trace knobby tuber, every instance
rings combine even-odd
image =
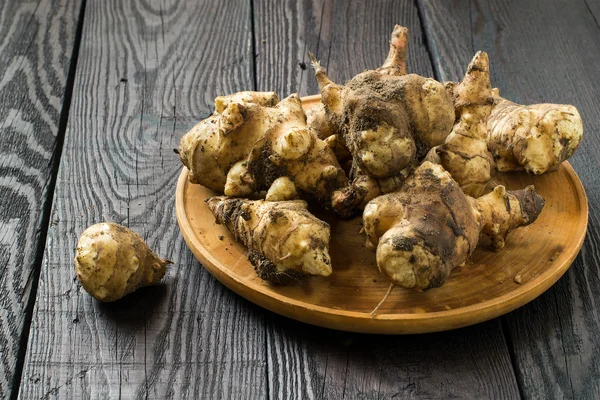
[[[494,89],[493,94],[494,105],[487,123],[488,133],[488,146],[496,161],[496,170],[501,171],[510,171],[525,170],[530,173],[540,174],[557,169],[561,163],[572,156],[581,142],[583,133],[583,124],[577,108],[571,105],[551,104],[519,105],[500,97],[498,89]]]
[[[481,118],[486,115],[486,137],[488,150],[493,157],[496,171],[504,172],[524,170],[535,175],[558,169],[561,163],[572,156],[581,142],[583,134],[583,123],[577,108],[571,105],[549,103],[529,105],[516,104],[500,96],[497,87],[490,91],[486,81],[489,77],[489,69],[487,55],[484,63],[480,56],[478,64],[486,69],[475,71],[481,83],[481,91],[472,93],[480,104],[464,102],[468,99],[468,92],[459,93],[455,91],[466,84],[468,76],[474,72],[470,64],[464,81],[460,84],[453,82],[446,82],[445,87],[454,94],[457,117],[464,113],[478,117],[465,123],[461,131],[469,130],[473,133],[478,132],[478,140],[484,130],[479,126]],[[479,145],[463,149],[462,157],[482,157],[483,153]],[[479,182],[483,182],[487,166],[473,172]],[[465,188],[456,172],[451,171],[453,177]],[[491,96],[491,109],[487,109],[489,98]],[[473,185],[469,190],[482,185]],[[445,141],[448,143],[453,134]],[[472,62],[476,61],[477,54]]]
[[[159,282],[166,273],[166,266],[172,262],[161,258],[152,251],[138,234],[123,226],[113,223],[100,223],[87,228],[82,234],[78,243],[74,260],[76,275],[85,290],[96,299],[103,302],[111,302],[119,299],[141,287],[153,285]]]
[[[493,158],[487,147],[487,123],[493,104],[492,93],[490,81],[488,55],[484,52],[478,52],[473,58],[469,65],[463,81],[457,85],[452,83],[446,84],[446,88],[453,96],[457,119],[450,133],[443,144],[432,149],[427,156],[427,160],[439,162],[451,175],[465,193],[470,196],[478,197],[485,193],[493,173]]]
[[[530,224],[536,219],[544,205],[544,200],[530,187],[524,190],[508,191],[502,186],[497,186],[494,191],[477,199],[465,195],[451,175],[439,165],[426,161],[405,180],[400,190],[378,197],[367,204],[363,214],[364,229],[367,236],[366,246],[375,250],[378,268],[396,284],[403,287],[425,290],[441,286],[453,268],[464,264],[477,245],[480,233],[489,235],[496,251],[503,246],[505,237],[512,229]]]
[[[302,200],[290,201],[255,201],[217,196],[207,200],[208,206],[219,224],[224,224],[237,240],[245,244],[248,249],[248,257],[260,278],[276,284],[285,284],[300,280],[304,274],[327,276],[331,274],[332,270],[329,252],[330,228],[328,224],[318,219],[308,212],[306,202]]]
[[[334,131],[341,133],[354,161],[353,191],[345,191],[346,196],[337,196],[336,201],[345,203],[352,202],[359,207],[371,196],[379,194],[387,187],[396,188],[403,175],[408,175],[406,169],[424,156],[431,147],[442,144],[452,127],[455,117],[452,99],[440,82],[414,74],[406,74],[407,29],[397,25],[392,34],[389,54],[382,67],[358,74],[343,86],[332,82],[316,59],[311,55],[316,78],[318,82],[328,123],[335,127]],[[364,174],[372,179],[365,178],[355,179]],[[381,186],[381,180],[392,179]]]
[[[257,192],[268,190],[272,199],[288,199],[291,192],[295,196],[296,191],[314,196],[325,208],[332,208],[332,199],[336,191],[348,186],[347,178],[331,149],[324,141],[318,138],[315,132],[307,127],[306,119],[299,96],[294,94],[279,102],[275,93],[243,92],[228,96],[220,96],[215,101],[215,113],[199,123],[181,139],[180,159],[189,170],[190,183],[198,183],[229,196],[245,197]],[[283,186],[280,180],[275,187],[270,187],[281,177],[289,178]],[[337,207],[336,211],[345,216],[346,211]],[[284,188],[286,193],[277,193],[278,188]]]
[[[307,120],[307,124],[311,130],[312,128],[316,134],[320,139],[325,140],[332,135],[336,135],[340,133],[335,125],[331,123],[327,117],[324,104],[320,103],[313,107],[306,112]]]
[[[306,202],[298,199],[316,198],[325,207],[345,217],[364,207],[363,226],[367,236],[367,247],[375,249],[378,268],[396,285],[423,290],[441,286],[455,266],[463,265],[479,243],[480,235],[489,235],[493,249],[501,249],[509,232],[536,220],[545,203],[532,187],[514,191],[490,184],[494,167],[501,171],[523,169],[536,174],[557,168],[561,162],[571,156],[581,141],[582,126],[578,111],[572,106],[548,104],[521,106],[500,97],[490,82],[489,61],[486,52],[478,52],[472,60],[462,81],[442,84],[433,79],[407,73],[406,63],[408,30],[397,25],[391,35],[389,54],[381,67],[358,74],[344,85],[334,83],[311,53],[311,58],[321,95],[321,104],[305,114],[298,96],[293,94],[280,102],[273,92],[242,92],[215,99],[215,113],[195,126],[181,141],[180,158],[189,170],[189,179],[231,197],[217,196],[207,201],[218,223],[224,224],[248,249],[248,257],[261,278],[278,284],[296,281],[306,274],[327,276],[332,273],[328,250],[330,229],[328,225],[309,213]],[[260,192],[266,192],[265,200],[240,199]]]

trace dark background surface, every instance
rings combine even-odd
[[[62,0],[0,1],[0,377],[0,398],[223,398],[418,398],[437,399],[460,398],[600,398],[600,238],[599,131],[600,125],[600,4],[594,0],[496,1],[334,1]],[[378,336],[339,332],[306,325],[265,311],[227,290],[199,265],[183,242],[174,215],[175,182],[182,166],[173,151],[182,135],[198,120],[210,115],[214,96],[241,90],[276,90],[281,97],[291,93],[314,94],[318,90],[308,63],[307,50],[314,51],[335,81],[342,82],[365,69],[379,67],[387,53],[389,35],[396,22],[410,28],[409,71],[443,80],[458,80],[477,49],[489,52],[493,82],[505,97],[524,103],[543,102],[571,103],[578,107],[585,124],[584,142],[571,161],[587,190],[590,212],[587,240],[571,269],[555,286],[531,303],[503,317],[456,331],[414,336]],[[97,303],[78,286],[71,263],[77,238],[88,225],[106,220],[125,224],[140,233],[154,250],[176,263],[160,286],[144,289],[111,306]]]

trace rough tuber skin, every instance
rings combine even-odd
[[[161,258],[151,251],[140,236],[126,227],[113,223],[100,223],[87,228],[82,234],[79,240],[74,260],[76,275],[86,291],[96,299],[103,302],[113,302],[136,290],[141,287],[153,285],[159,282],[166,273],[166,266],[172,262]]]
[[[504,247],[506,237],[513,229],[531,224],[535,221],[545,205],[544,199],[536,193],[534,187],[531,185],[522,190],[508,191],[504,186],[500,185],[494,188],[492,192],[476,199],[470,197],[468,198],[472,206],[477,212],[478,223],[481,229],[481,233],[490,237],[492,247],[496,252]]]
[[[327,276],[332,272],[330,256],[328,252],[330,235],[329,225],[313,216],[307,209],[307,204],[304,200],[288,201],[256,201],[218,196],[207,199],[208,207],[215,216],[217,223],[225,225],[237,240],[248,246],[248,257],[260,278],[275,284],[286,284],[300,280],[305,274]]]
[[[179,153],[182,163],[189,169],[189,182],[201,184],[213,190],[223,193],[226,185],[229,171],[236,163],[246,160],[254,144],[283,112],[276,105],[279,101],[277,95],[273,92],[241,92],[227,96],[220,96],[215,99],[215,111],[211,116],[195,125],[181,140]],[[240,192],[251,192],[251,182],[240,185]]]
[[[278,103],[275,93],[242,92],[228,96],[218,97],[215,101],[215,113],[197,125],[181,139],[180,159],[189,170],[190,183],[198,183],[229,196],[246,197],[254,193],[268,190],[272,199],[288,199],[291,192],[312,195],[326,208],[332,209],[332,199],[336,191],[348,186],[348,181],[331,148],[308,127],[300,99],[295,93]],[[280,180],[275,187],[270,187],[281,177],[289,178],[282,186]],[[347,215],[346,210],[338,208],[339,215]],[[277,193],[278,188],[284,188],[287,193]]]
[[[496,250],[503,246],[505,237],[511,230],[534,222],[543,208],[544,200],[530,187],[524,190],[508,191],[502,186],[497,186],[492,193],[476,199],[466,196],[448,172],[439,165],[426,161],[405,180],[400,190],[378,197],[366,205],[363,215],[364,230],[367,236],[366,247],[376,249],[377,267],[391,279],[393,283],[406,288],[425,290],[441,286],[447,279],[453,268],[464,264],[477,245],[480,233],[489,235]]]
[[[388,58],[380,68],[358,74],[343,86],[334,83],[327,76],[325,71],[311,54],[312,61],[322,97],[322,101],[329,124],[336,127],[334,131],[341,132],[346,146],[352,155],[354,163],[353,190],[347,190],[335,199],[344,204],[354,202],[359,209],[378,188],[381,194],[384,187],[395,189],[416,161],[422,158],[430,148],[442,144],[452,128],[455,117],[452,99],[440,82],[414,74],[406,74],[406,57],[408,37],[408,29],[397,25],[392,33]],[[355,179],[363,174],[373,179],[362,178]],[[381,180],[392,179],[382,186]]]
[[[343,86],[333,83],[318,62],[313,57],[313,65],[327,116],[331,124],[337,127],[337,131],[342,132],[347,146],[361,169],[367,174],[376,178],[388,178],[396,175],[416,158],[423,157],[429,148],[442,143],[451,130],[454,119],[454,111],[452,100],[442,84],[432,79],[413,74],[406,75],[406,47],[408,31],[405,27],[395,26],[390,44],[390,54],[382,67],[376,70],[366,71],[357,75]]]
[[[320,103],[306,112],[307,120],[307,124],[311,130],[312,128],[316,134],[320,139],[325,140],[332,135],[336,135],[340,133],[337,129],[337,126],[331,123],[327,117],[325,109],[323,103]]]
[[[443,144],[432,149],[426,158],[430,161],[440,163],[451,175],[465,193],[470,196],[478,197],[484,194],[488,189],[494,167],[493,158],[487,147],[487,123],[493,104],[489,70],[489,61],[486,53],[480,51],[473,58],[469,65],[463,81],[459,84],[450,83],[446,84],[446,88],[453,96],[457,119],[450,134],[446,138]]]
[[[523,170],[536,175],[558,169],[561,163],[572,156],[580,144],[583,134],[583,124],[577,108],[571,105],[551,104],[519,105],[500,97],[498,89],[493,89],[493,96],[494,105],[487,123],[488,133],[488,147],[493,155],[496,162],[496,169],[501,172]]]

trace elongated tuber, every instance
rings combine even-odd
[[[255,201],[218,196],[207,199],[208,207],[216,218],[217,223],[225,225],[237,240],[245,244],[248,249],[248,257],[260,278],[276,284],[285,284],[300,280],[305,274],[327,276],[332,272],[330,257],[328,251],[330,235],[329,225],[313,216],[307,209],[307,203],[301,200],[291,201]]]
[[[493,101],[490,80],[488,55],[484,52],[478,52],[473,58],[461,83],[457,85],[453,84],[447,84],[446,88],[453,93],[455,110],[458,118],[444,143],[431,150],[427,159],[433,161],[439,156],[439,162],[451,175],[466,194],[475,197],[481,196],[486,190],[491,179],[493,170],[493,158],[487,147],[487,123],[492,107]]]
[[[583,124],[577,109],[571,105],[551,104],[519,105],[500,97],[498,89],[494,89],[494,105],[487,123],[488,131],[488,146],[496,161],[496,167],[498,171],[510,171],[525,170],[530,173],[541,174],[558,168],[561,163],[572,156],[581,142],[583,133]]]
[[[476,199],[466,196],[448,172],[439,165],[426,161],[407,178],[400,190],[374,199],[366,206],[363,215],[364,230],[367,236],[366,246],[375,250],[378,268],[396,284],[403,287],[425,290],[441,286],[453,268],[464,264],[477,245],[480,233],[490,236],[495,249],[502,248],[506,236],[512,229],[530,224],[536,219],[544,205],[544,200],[536,194],[532,187],[518,191],[506,191],[503,186],[497,186],[492,193]]]
[[[77,277],[86,291],[96,299],[103,302],[111,302],[119,299],[141,287],[153,285],[159,282],[166,273],[166,266],[172,262],[161,258],[151,251],[140,236],[126,227],[113,223],[100,223],[87,228],[80,237],[76,251],[74,262]]]
[[[256,192],[268,190],[272,198],[288,198],[288,194],[296,191],[316,197],[325,208],[330,208],[334,192],[348,185],[346,177],[330,147],[311,130],[307,128],[305,115],[299,97],[294,94],[279,102],[275,93],[242,92],[233,95],[218,97],[215,101],[215,113],[197,125],[181,139],[180,159],[190,172],[189,178],[192,183],[198,183],[229,196],[244,197]],[[271,186],[280,177],[287,177],[286,185]],[[284,188],[287,193],[277,194],[278,188]],[[338,212],[345,214],[338,207]]]

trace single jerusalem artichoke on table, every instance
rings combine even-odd
[[[119,299],[141,287],[153,285],[159,282],[166,273],[166,267],[172,261],[164,260],[151,251],[143,240],[138,234],[123,226],[113,223],[100,223],[87,228],[82,234],[79,240],[74,261],[77,277],[86,291],[96,299],[103,302],[111,302]]]
[[[207,199],[208,207],[215,216],[217,223],[225,225],[237,240],[245,244],[248,249],[248,257],[260,278],[276,284],[285,284],[300,280],[305,274],[325,276],[329,276],[332,271],[329,253],[330,228],[328,224],[318,219],[308,212],[306,202],[302,200],[290,201],[256,201],[218,196]]]
[[[377,267],[391,279],[393,283],[406,288],[425,290],[441,286],[446,280],[452,269],[463,264],[477,246],[480,233],[490,236],[496,251],[503,246],[505,237],[511,230],[534,222],[543,208],[544,200],[530,187],[524,190],[508,191],[502,186],[497,186],[493,192],[476,199],[465,195],[451,175],[439,165],[426,161],[405,180],[401,189],[374,199],[366,206],[363,215],[364,230],[367,236],[366,246],[376,250]]]

